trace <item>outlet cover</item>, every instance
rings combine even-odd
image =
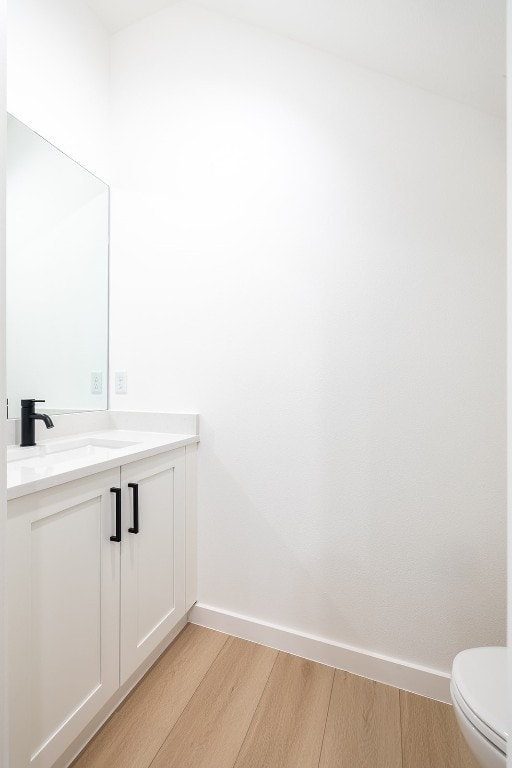
[[[115,373],[115,394],[127,394],[127,373],[122,371]]]
[[[91,372],[91,394],[102,394],[102,372]]]

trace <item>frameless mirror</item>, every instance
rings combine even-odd
[[[19,417],[21,398],[45,399],[44,412],[56,413],[107,409],[109,189],[107,185],[15,118],[9,115],[7,133],[7,295],[6,299],[8,416]]]

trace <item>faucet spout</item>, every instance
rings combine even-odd
[[[34,414],[30,414],[30,419],[40,420],[44,421],[45,425],[49,429],[54,427],[54,424],[51,418],[48,414],[38,413],[32,413]]]

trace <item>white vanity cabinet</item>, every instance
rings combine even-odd
[[[109,540],[114,522],[111,487],[119,482],[119,470],[112,470],[13,500],[8,503],[8,577],[10,768],[49,767],[119,686],[119,606],[120,548]]]
[[[8,564],[10,768],[50,768],[117,691],[186,615],[186,497],[185,448],[178,448],[11,500],[8,504]],[[116,531],[116,496],[122,510]],[[138,496],[138,533],[134,524],[134,511]]]

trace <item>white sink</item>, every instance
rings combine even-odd
[[[75,438],[61,441],[57,441],[53,444],[49,443],[43,446],[47,454],[52,453],[68,451],[72,451],[86,447],[115,449],[120,450],[138,444],[134,441],[115,439],[93,437],[89,438],[85,437],[83,438]]]
[[[106,459],[114,455],[120,450],[139,444],[134,441],[93,437],[89,438],[85,437],[66,440],[57,440],[31,447],[8,447],[7,452],[7,462],[12,466],[16,465],[30,468],[49,467],[59,463],[74,462],[81,459]]]

